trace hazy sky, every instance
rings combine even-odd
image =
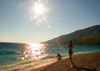
[[[37,43],[46,41],[59,36],[62,35],[68,34],[77,30],[86,28],[91,26],[98,25],[100,24],[100,0],[0,0],[0,42],[10,42],[33,43]],[[42,5],[43,10],[41,11],[43,12],[39,13],[35,11],[36,5]]]

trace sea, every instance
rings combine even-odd
[[[46,60],[49,60],[56,59],[57,53],[61,54],[62,58],[67,58],[68,56],[68,50],[70,50],[66,47],[67,45],[68,44],[64,45],[54,45],[42,44],[26,43],[0,43],[0,71],[12,71],[25,68],[30,67],[34,67],[40,64],[44,64],[44,60],[46,64]],[[100,51],[100,45],[72,45],[74,46],[73,51],[74,52],[73,55],[83,54],[85,53],[96,52]],[[47,62],[48,64],[48,61]]]

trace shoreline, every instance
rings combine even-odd
[[[58,71],[61,70],[61,71],[67,71],[68,70],[68,71],[77,71],[77,69],[76,68],[72,68],[70,67],[70,61],[69,61],[69,57],[68,58],[63,58],[61,61],[57,61],[56,57],[54,60],[52,59],[52,60],[48,61],[48,63],[45,63],[45,60],[44,60],[44,65],[42,63],[37,66],[34,67],[24,68],[24,69],[20,69],[15,71],[57,71],[58,70]],[[73,60],[76,65],[81,68],[90,69],[90,71],[96,71],[94,70],[95,68],[98,69],[98,67],[96,68],[96,66],[99,66],[100,69],[100,65],[98,65],[98,63],[100,64],[100,60],[98,61],[98,59],[100,59],[100,52],[89,52],[89,53],[84,53],[84,54],[77,54],[77,55],[73,55]],[[95,62],[94,64],[91,64],[91,60]],[[86,65],[83,65],[84,63],[86,63]],[[94,60],[96,58],[97,60]],[[96,66],[93,66],[93,65],[96,65]],[[66,62],[68,63],[66,64]],[[66,69],[66,67],[68,68]],[[54,69],[52,70],[52,68]],[[61,69],[59,69],[60,67]],[[71,70],[74,69],[74,70]],[[96,64],[97,63],[97,65]],[[98,62],[97,62],[98,61]],[[86,63],[87,62],[87,63]],[[89,62],[89,63],[88,63]],[[58,66],[58,67],[57,66]],[[65,68],[65,69],[64,68]],[[97,70],[98,71],[98,70]]]
[[[100,71],[100,52],[93,52],[91,53],[82,54],[78,55],[74,55],[73,58],[74,66],[72,67],[70,67],[70,62],[69,58],[62,60],[58,62],[52,64],[40,70],[41,71]]]
[[[58,58],[49,58],[51,59],[42,60],[42,62],[40,64],[33,67],[30,67],[22,69],[18,69],[17,71],[39,71],[47,66],[48,66],[56,62],[58,62],[57,59]],[[67,58],[69,57],[63,57],[62,61],[63,60]]]

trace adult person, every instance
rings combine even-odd
[[[73,67],[72,63],[73,64],[72,54],[73,56],[73,49],[72,51],[73,45],[71,40],[67,46],[68,49],[69,47],[69,52],[68,52],[69,54],[71,65],[69,66]]]

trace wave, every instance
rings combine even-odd
[[[23,60],[23,61],[12,63],[13,64],[4,65],[0,67],[0,71],[14,71],[20,69],[21,69],[29,67],[33,67],[40,64],[41,62],[41,60]]]
[[[48,65],[49,64],[57,61],[56,56],[56,54],[50,54],[50,55],[38,60],[25,60],[13,63],[14,64],[5,65],[0,67],[0,71],[6,70],[4,71],[11,71],[9,70],[13,71],[25,68],[32,67],[36,67],[40,66],[40,67],[44,65]],[[61,54],[63,58],[64,57],[67,57],[69,55],[65,54]]]
[[[17,51],[0,51],[0,55],[12,55],[19,54]]]
[[[93,51],[89,52],[76,52],[74,53],[75,55],[87,53],[91,53]]]
[[[57,57],[57,54],[51,54],[47,56],[43,58],[42,59],[42,60],[55,58]],[[68,57],[70,55],[66,54],[61,54],[62,57]]]
[[[43,59],[35,60],[25,60],[18,62],[12,63],[14,64],[5,65],[0,67],[0,71],[14,71],[26,68],[30,67],[34,67],[32,68],[36,67],[40,66],[39,67],[50,64],[51,63],[58,61],[55,59],[57,58],[50,58],[52,59],[48,59],[42,60]]]

